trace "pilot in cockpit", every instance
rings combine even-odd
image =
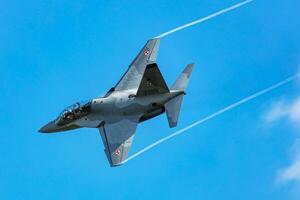
[[[81,104],[78,102],[65,109],[57,120],[56,123],[59,124],[64,125],[62,124],[68,123],[72,121],[80,118],[88,114],[91,108],[91,102],[85,102]]]

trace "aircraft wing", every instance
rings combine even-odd
[[[160,39],[158,38],[154,39],[148,40],[144,47],[142,49],[130,65],[128,69],[122,77],[117,84],[114,89],[114,91],[129,90],[133,90],[137,91],[138,88],[142,79],[143,75],[147,65],[150,64],[155,63],[159,47]]]
[[[130,149],[138,122],[138,118],[130,118],[126,119],[123,119],[117,122],[111,123],[106,123],[99,127],[100,134],[102,138],[102,140],[104,144],[105,150],[104,150],[109,161],[112,167],[116,166],[121,165],[123,161],[127,159],[129,149]]]

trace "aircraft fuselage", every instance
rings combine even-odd
[[[184,93],[181,91],[170,91],[169,93],[144,96],[139,97],[134,95],[134,91],[127,91],[114,92],[106,97],[96,98],[88,101],[89,105],[89,111],[80,116],[80,109],[79,107],[77,113],[78,116],[76,118],[76,109],[70,110],[69,116],[65,117],[62,113],[57,119],[52,121],[44,126],[38,131],[45,133],[50,133],[66,131],[84,127],[95,128],[99,127],[103,123],[113,123],[119,121],[130,116],[139,117],[139,123],[157,116],[165,112],[164,106],[167,102]],[[64,116],[66,123],[62,123]],[[80,108],[79,102],[73,105],[78,104]]]

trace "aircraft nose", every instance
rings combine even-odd
[[[42,127],[39,131],[41,133],[49,133],[54,132],[57,128],[57,127],[54,121],[51,122]]]

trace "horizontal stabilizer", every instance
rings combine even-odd
[[[188,64],[187,66],[179,76],[171,88],[171,90],[174,90],[185,91],[187,87],[192,70],[194,66],[193,62],[192,64]]]

